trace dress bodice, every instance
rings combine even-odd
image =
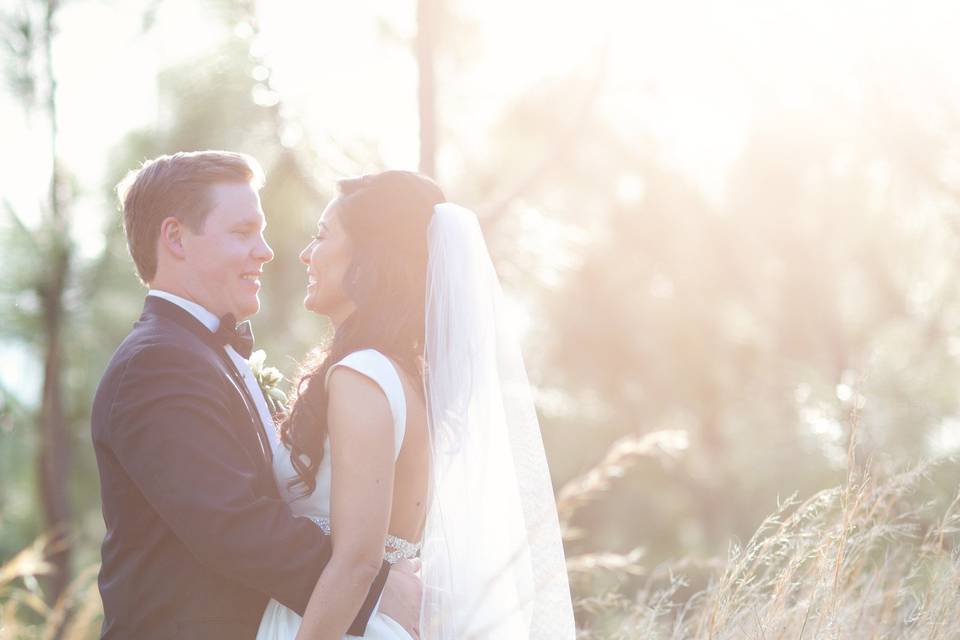
[[[276,433],[271,433],[271,446],[273,450],[273,472],[279,492],[295,516],[309,517],[328,533],[330,532],[330,510],[332,455],[329,437],[325,440],[323,457],[318,467],[316,488],[312,493],[304,495],[304,486],[299,483],[290,485],[297,475],[290,459],[290,451],[280,440]],[[363,375],[375,383],[387,398],[393,420],[394,444],[394,461],[398,458],[403,442],[406,425],[406,402],[401,379],[392,362],[380,352],[372,349],[352,352],[328,369],[326,384],[331,373],[338,367],[346,367]],[[420,546],[395,536],[388,536],[386,559],[391,562],[406,558],[416,557]]]

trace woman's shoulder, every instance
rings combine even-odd
[[[378,383],[382,380],[388,381],[397,375],[396,369],[390,359],[378,350],[369,348],[352,352],[340,359],[329,367],[326,376],[326,383],[329,383],[330,376],[339,368],[344,367],[365,375]]]
[[[363,349],[351,353],[339,360],[329,368],[326,375],[328,387],[331,377],[336,370],[346,368],[360,374],[373,382],[387,399],[393,419],[395,429],[399,434],[401,440],[405,429],[406,417],[406,401],[403,384],[398,370],[391,359],[376,349]]]

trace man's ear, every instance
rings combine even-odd
[[[173,216],[169,216],[161,222],[159,237],[160,244],[167,251],[178,259],[183,259],[185,255],[183,245],[183,236],[184,227],[180,220]]]

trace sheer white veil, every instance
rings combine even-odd
[[[573,639],[576,633],[553,491],[531,393],[517,339],[506,321],[501,290],[475,213],[449,202],[436,205],[428,231],[429,255],[426,292],[425,385],[431,443],[431,492],[422,550],[423,603],[420,632],[425,640],[506,639]]]

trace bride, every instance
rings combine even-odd
[[[389,171],[338,182],[339,194],[322,213],[317,233],[300,255],[309,275],[305,308],[330,318],[336,331],[322,358],[307,364],[274,454],[274,472],[281,491],[295,514],[311,518],[332,535],[332,555],[315,588],[303,617],[272,600],[261,619],[257,640],[343,638],[383,563],[420,558],[423,590],[419,632],[423,638],[446,640],[473,638],[574,638],[574,623],[553,494],[522,359],[503,317],[499,287],[475,214],[447,202],[439,187],[426,177],[411,172]],[[375,608],[362,637],[393,640],[411,639],[400,624]]]

